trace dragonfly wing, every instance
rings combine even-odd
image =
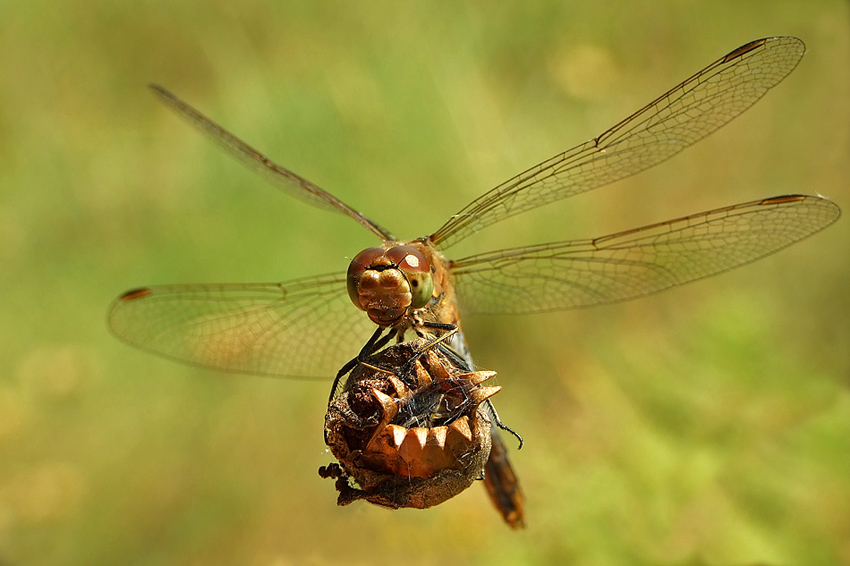
[[[159,99],[193,126],[206,135],[229,153],[253,169],[287,194],[317,207],[346,214],[368,229],[384,241],[396,239],[389,232],[326,191],[304,178],[274,162],[214,122],[190,105],[159,85],[151,85],[151,89]]]
[[[464,311],[490,314],[548,312],[618,302],[647,295],[738,267],[775,252],[818,232],[838,219],[841,210],[834,203],[821,197],[788,195],[721,208],[590,240],[578,240],[505,250],[472,256],[452,263],[461,307]]]
[[[108,313],[108,322],[113,332],[121,339],[137,347],[177,361],[222,371],[308,379],[331,379],[343,364],[355,356],[374,329],[368,318],[351,304],[346,291],[344,275],[334,274],[279,283],[262,284],[187,285],[157,286],[129,291],[114,301]]]
[[[718,129],[750,107],[793,70],[805,52],[803,41],[793,37],[773,37],[750,42],[721,58],[596,138],[541,163],[489,191],[466,206],[430,237],[443,250],[491,224],[519,213],[605,185],[647,169],[669,158]]]

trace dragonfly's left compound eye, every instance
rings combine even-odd
[[[393,247],[386,252],[386,256],[390,259],[405,276],[409,283],[412,297],[411,308],[416,309],[426,306],[431,299],[433,291],[433,283],[431,266],[426,256],[417,248],[405,245]]]

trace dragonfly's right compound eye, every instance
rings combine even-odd
[[[359,291],[360,281],[364,273],[371,268],[374,262],[385,255],[385,250],[378,247],[373,247],[364,250],[357,254],[350,264],[347,273],[346,283],[349,296],[352,302],[361,310],[366,310],[366,307],[361,303]]]

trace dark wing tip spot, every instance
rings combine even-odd
[[[120,300],[125,301],[135,300],[149,296],[152,294],[152,290],[149,288],[138,288],[128,291],[122,295],[121,294]]]
[[[764,205],[783,204],[807,199],[806,195],[783,195],[764,199],[760,204]]]
[[[749,52],[765,44],[766,39],[759,39],[746,44],[734,50],[724,57],[723,62],[724,63],[728,62]]]

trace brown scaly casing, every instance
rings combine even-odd
[[[460,493],[481,477],[491,449],[490,421],[485,408],[478,406],[501,389],[497,386],[482,386],[495,372],[488,371],[469,371],[436,347],[421,351],[430,341],[424,337],[383,349],[353,370],[342,392],[329,406],[325,427],[330,450],[340,463],[320,468],[320,476],[337,478],[338,505],[346,505],[361,499],[388,508],[410,507],[424,509],[443,502]]]

